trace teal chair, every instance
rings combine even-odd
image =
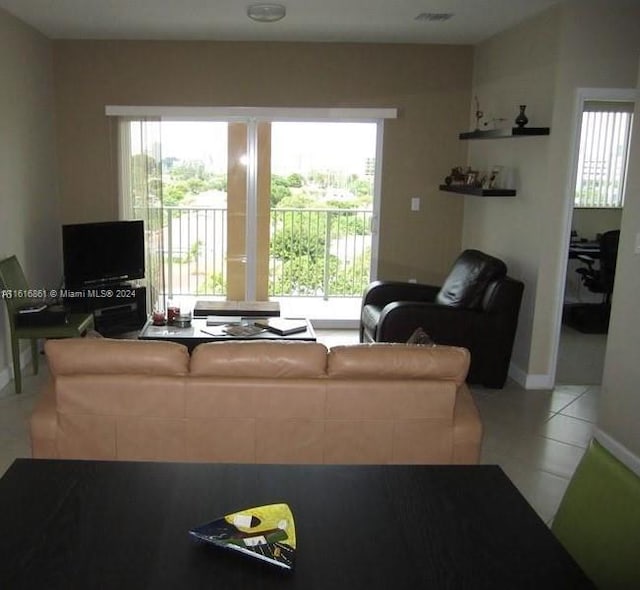
[[[552,525],[552,531],[600,590],[623,590],[640,589],[640,478],[614,457],[597,441],[593,439],[569,484]]]
[[[64,324],[48,326],[24,327],[16,325],[15,319],[19,309],[31,301],[18,295],[28,292],[29,287],[23,271],[20,264],[14,255],[0,261],[0,289],[4,292],[3,297],[6,304],[9,321],[12,357],[13,363],[15,391],[18,395],[22,390],[22,380],[20,362],[20,353],[19,340],[28,338],[31,342],[31,351],[34,374],[38,374],[38,350],[37,343],[38,339],[78,337],[84,334],[94,326],[93,315],[85,313],[73,313],[67,314],[67,320]]]

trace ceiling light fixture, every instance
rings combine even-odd
[[[415,18],[415,20],[419,21],[436,22],[440,22],[445,21],[450,19],[455,15],[452,13],[434,13],[424,12],[419,14]]]
[[[281,20],[286,14],[286,9],[284,5],[271,3],[260,3],[252,5],[247,8],[247,16],[253,20],[259,22],[275,22]]]

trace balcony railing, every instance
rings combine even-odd
[[[268,287],[270,297],[359,297],[369,280],[371,253],[371,211],[362,209],[276,209],[270,212],[270,242]],[[164,274],[169,296],[225,296],[227,284],[226,252],[227,244],[227,209],[217,208],[165,207],[164,212]]]

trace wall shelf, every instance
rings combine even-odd
[[[459,134],[459,139],[463,140],[476,139],[497,139],[517,137],[542,136],[550,134],[550,127],[514,127],[509,129],[479,130],[464,132]]]
[[[484,197],[511,197],[516,196],[516,189],[487,189],[476,187],[472,187],[464,185],[450,185],[442,184],[438,186],[441,191]]]

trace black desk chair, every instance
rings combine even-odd
[[[575,270],[580,275],[583,283],[591,292],[603,294],[603,303],[609,305],[615,277],[619,238],[620,230],[611,230],[604,233],[600,236],[600,250],[599,265],[597,269],[595,266],[596,261],[593,257],[586,255],[578,255],[577,258],[586,265]]]
[[[19,339],[29,339],[31,343],[32,362],[34,374],[38,374],[38,357],[37,340],[41,338],[58,338],[77,337],[83,335],[94,327],[93,315],[89,313],[69,313],[63,316],[64,322],[53,325],[44,325],[22,326],[16,320],[21,308],[37,302],[20,295],[29,293],[29,287],[20,263],[14,255],[0,261],[0,288],[6,292],[3,298],[6,304],[9,322],[15,389],[16,394],[22,392]]]

